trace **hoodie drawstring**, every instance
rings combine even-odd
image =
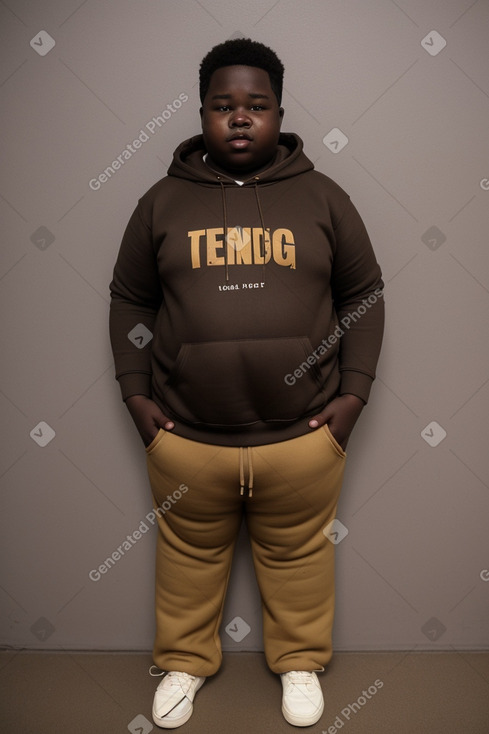
[[[223,230],[224,234],[223,241],[224,246],[225,274],[226,282],[229,281],[228,243],[227,209],[225,189],[224,183],[219,176],[218,179],[220,184],[222,201],[223,219]],[[260,180],[259,176],[254,176],[254,191],[262,229],[263,233],[263,261],[262,265],[263,273],[263,281],[265,281],[266,241],[266,232],[264,218],[258,191],[258,181]]]
[[[219,177],[219,181],[221,189],[223,212],[224,250],[225,264],[225,273],[226,281],[229,281],[229,268],[228,261],[227,224],[227,210],[226,203],[225,188],[222,180]]]
[[[253,473],[252,450],[250,446],[246,447],[247,457],[247,467],[248,479],[247,484],[248,494],[248,498],[251,498],[253,493],[253,483],[254,477]],[[239,461],[240,465],[239,469],[240,473],[240,495],[244,495],[245,483],[245,477],[244,454],[245,450],[244,447],[239,447]]]
[[[266,249],[266,245],[265,241],[266,233],[263,214],[259,197],[258,190],[258,181],[260,180],[258,176],[255,176],[254,190],[262,228],[263,232],[263,248],[264,246],[263,255],[263,263],[262,267],[263,271],[263,281],[265,281],[265,269]]]

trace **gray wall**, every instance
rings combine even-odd
[[[489,272],[487,239],[489,203],[488,131],[489,127],[488,0],[340,0],[154,1],[7,0],[0,4],[2,39],[0,90],[3,111],[1,213],[4,224],[0,276],[2,359],[0,406],[2,416],[1,493],[3,568],[0,595],[3,643],[14,647],[68,649],[150,649],[153,635],[154,526],[136,540],[134,534],[151,508],[144,453],[115,384],[107,331],[108,286],[123,230],[139,196],[164,174],[179,141],[199,131],[197,73],[201,58],[214,45],[238,33],[272,45],[286,65],[284,129],[301,133],[310,159],[348,191],[365,220],[384,271],[388,312],[385,344],[372,397],[349,444],[349,461],[338,517],[349,533],[337,544],[337,586],[336,649],[480,649],[488,646],[489,559],[486,533],[489,510],[487,442]],[[244,535],[230,587],[222,634],[226,650],[261,649],[260,606]],[[94,180],[164,109],[166,118],[113,176],[96,189]],[[97,581],[88,576],[130,535],[132,547]],[[179,94],[189,97],[177,110]]]

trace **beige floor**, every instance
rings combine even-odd
[[[278,677],[269,672],[261,654],[249,653],[226,654],[220,672],[208,681],[197,695],[193,717],[179,731],[184,734],[282,734],[303,731],[322,734],[489,734],[489,653],[397,653],[336,653],[327,671],[320,677],[326,701],[324,714],[316,725],[303,729],[289,726],[280,715],[281,685]],[[132,734],[163,731],[152,725],[151,702],[158,680],[147,675],[151,660],[148,654],[29,653],[12,651],[0,653],[0,675],[1,695],[0,734]]]

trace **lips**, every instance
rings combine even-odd
[[[236,140],[245,140],[252,141],[252,137],[249,134],[245,133],[235,133],[227,139],[229,143],[230,142]]]
[[[228,137],[228,142],[231,147],[236,150],[244,150],[248,148],[252,141],[252,138],[246,133],[236,133],[229,138]]]

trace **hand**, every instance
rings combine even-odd
[[[128,409],[145,446],[148,446],[156,436],[161,427],[168,431],[174,428],[174,423],[165,415],[154,401],[143,395],[134,395],[126,400],[126,405]]]
[[[329,429],[341,447],[345,450],[352,430],[364,406],[363,401],[355,395],[349,394],[344,394],[333,399],[321,412],[309,420],[309,426],[314,429],[327,424]]]

